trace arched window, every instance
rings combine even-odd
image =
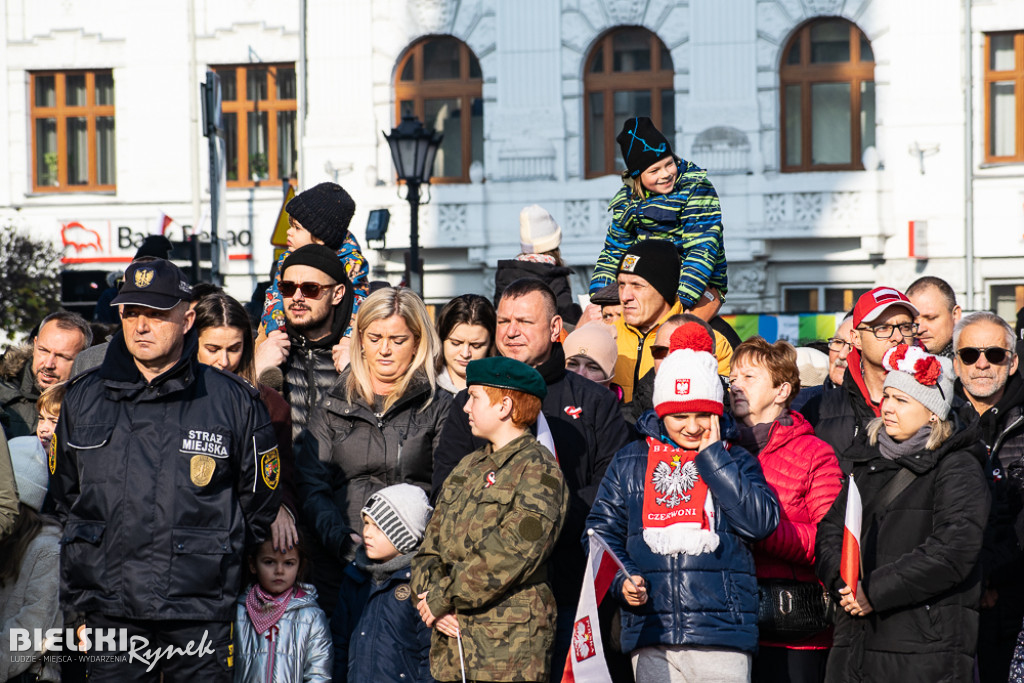
[[[396,123],[404,116],[414,116],[423,121],[425,126],[444,133],[444,137],[435,159],[433,181],[468,182],[470,163],[483,160],[483,119],[482,76],[478,60],[466,44],[451,36],[431,36],[411,45],[399,61],[395,81]]]
[[[870,44],[863,32],[850,22],[840,18],[821,18],[805,24],[792,37],[784,50],[780,69],[781,133],[781,163],[783,171],[862,170],[862,152],[875,144],[874,58]]]
[[[674,136],[675,124],[673,66],[669,50],[654,33],[640,27],[625,27],[612,30],[597,41],[586,60],[584,73],[585,147],[585,177],[592,177],[618,173],[624,168],[615,139],[625,120],[634,116],[648,116],[670,141]]]

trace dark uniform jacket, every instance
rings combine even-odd
[[[585,566],[585,553],[578,541],[602,478],[615,452],[628,443],[631,432],[623,419],[616,396],[606,388],[565,369],[565,359],[561,344],[555,343],[550,359],[537,368],[545,380],[548,392],[542,403],[542,411],[551,429],[559,464],[570,492],[570,509],[565,529],[552,556],[552,564],[559,569],[551,575],[553,592],[559,605],[575,607],[579,598]],[[473,436],[464,409],[468,394],[463,390],[455,398],[435,455],[433,482],[433,498],[438,496],[442,483],[455,466],[467,454],[487,443]]]
[[[63,603],[80,612],[137,619],[232,620],[246,544],[263,540],[279,507],[280,460],[268,414],[254,389],[239,378],[196,362],[197,336],[188,333],[180,362],[148,384],[139,372],[119,332],[100,367],[76,378],[68,390],[49,457],[51,476],[49,493],[55,512],[64,525],[61,563]]]
[[[981,591],[981,570],[978,562],[990,499],[980,463],[984,456],[976,424],[966,426],[954,415],[957,431],[934,451],[924,450],[892,460],[882,457],[877,446],[866,445],[839,459],[844,472],[853,473],[866,515],[886,484],[904,467],[917,476],[885,509],[863,523],[860,540],[862,589],[874,611],[865,617],[852,617],[839,609],[826,681],[887,681],[896,676],[904,682],[971,681],[978,626],[978,608]],[[826,517],[819,523],[816,541],[816,573],[826,588],[836,595],[843,583],[839,575],[849,478]]]
[[[493,301],[496,309],[505,289],[513,282],[519,279],[526,278],[541,280],[555,293],[557,312],[566,324],[575,325],[583,312],[572,293],[570,279],[573,271],[568,267],[514,259],[498,261],[495,276],[495,290]]]
[[[493,452],[489,445],[465,457],[445,481],[420,549],[413,561],[412,589],[415,596],[427,591],[427,604],[435,617],[454,612],[458,620],[464,648],[466,679],[482,681],[548,681],[555,630],[556,606],[547,578],[546,563],[565,521],[569,498],[562,473],[549,452],[528,432]],[[458,642],[434,629],[431,647],[431,674],[439,681],[453,681],[461,678]]]
[[[830,445],[840,459],[850,450],[859,450],[866,442],[866,426],[875,416],[864,395],[852,375],[851,367],[847,367],[842,384],[822,391],[816,405],[814,399],[808,404],[812,409],[804,411],[802,405],[800,412],[812,422],[815,435]],[[816,414],[817,420],[812,419]]]
[[[39,394],[31,370],[33,353],[32,346],[14,348],[8,351],[0,362],[0,416],[4,433],[8,440],[19,436],[34,435],[38,418],[36,404]]]

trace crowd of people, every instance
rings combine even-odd
[[[756,336],[742,341],[718,313],[729,291],[718,198],[704,171],[677,156],[649,119],[628,119],[618,139],[627,171],[610,207],[612,222],[590,284],[579,283],[560,256],[561,229],[548,211],[533,204],[520,213],[521,253],[498,264],[493,298],[464,293],[432,312],[412,290],[373,280],[349,225],[356,202],[335,182],[310,187],[289,202],[288,245],[262,298],[246,306],[211,284],[193,283],[163,254],[141,249],[105,306],[117,312],[111,325],[59,310],[41,320],[27,346],[10,349],[0,361],[0,681],[576,681],[595,655],[603,659],[603,680],[799,683],[834,681],[1024,681],[1024,553],[1024,396],[1015,329],[994,313],[963,313],[948,283],[930,276],[865,292],[830,339],[798,348]],[[620,565],[592,621],[580,596],[596,591],[587,561],[593,535]],[[859,551],[850,580],[850,534]],[[859,504],[859,536],[849,525]]]

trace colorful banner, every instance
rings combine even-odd
[[[824,341],[832,337],[845,314],[827,313],[823,314],[801,314],[757,315],[739,314],[722,316],[734,329],[742,340],[758,335],[772,343],[780,339],[785,339],[796,345],[803,345],[815,341]]]

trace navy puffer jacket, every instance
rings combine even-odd
[[[651,550],[643,538],[642,514],[648,450],[646,441],[629,444],[617,453],[607,471],[586,524],[604,539],[630,572],[645,577],[650,600],[638,608],[623,606],[621,640],[623,652],[656,645],[681,645],[755,652],[758,642],[757,609],[758,604],[754,562],[748,543],[764,539],[774,531],[779,521],[779,504],[766,482],[756,458],[739,446],[727,447],[720,441],[701,451],[694,462],[713,496],[719,545],[714,552],[697,555],[660,555]],[[670,443],[653,411],[646,412],[635,425],[641,433]],[[625,606],[622,589],[625,579],[620,571],[609,590]],[[721,417],[722,436],[726,440],[736,435],[730,417]]]

